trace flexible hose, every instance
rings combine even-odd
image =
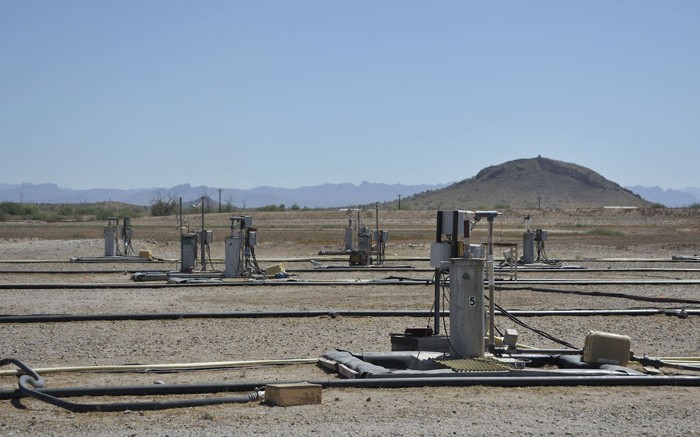
[[[160,402],[154,401],[144,402],[98,403],[82,404],[64,400],[50,394],[35,389],[35,387],[41,388],[33,378],[27,375],[22,375],[19,379],[19,387],[21,392],[27,396],[40,400],[47,403],[76,413],[91,412],[115,412],[131,410],[158,410],[176,408],[185,408],[210,405],[230,403],[245,403],[254,401],[260,398],[260,392],[254,391],[245,396],[219,397],[192,399],[179,399]]]
[[[695,360],[691,357],[678,359],[670,359],[646,357],[647,356],[640,357],[634,356],[630,359],[639,363],[645,366],[652,366],[657,368],[664,367],[671,367],[679,370],[700,371],[700,361]]]
[[[528,329],[533,332],[549,340],[571,349],[577,350],[578,348],[572,344],[564,340],[557,338],[550,334],[542,330],[533,327],[529,325],[522,321],[511,312],[507,311],[498,304],[494,304],[498,310],[512,321],[522,327]]]

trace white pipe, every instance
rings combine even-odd
[[[173,370],[196,369],[221,368],[230,368],[257,365],[255,366],[271,365],[314,364],[319,360],[316,358],[300,358],[298,359],[280,359],[237,361],[186,363],[154,364],[122,365],[107,365],[85,366],[60,367],[46,368],[33,368],[37,373],[80,372],[113,371],[148,371]],[[10,369],[6,370],[0,370],[0,376],[12,376],[17,374],[17,369]]]

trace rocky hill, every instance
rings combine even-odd
[[[480,171],[476,176],[453,184],[445,188],[416,194],[405,199],[405,205],[412,209],[487,209],[532,208],[560,209],[601,207],[605,206],[650,207],[652,203],[589,169],[575,164],[559,161],[538,156],[537,158],[516,160],[488,167]]]

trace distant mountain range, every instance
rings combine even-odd
[[[668,207],[682,207],[696,204],[700,204],[700,188],[694,187],[687,187],[683,189],[663,189],[657,186],[651,187],[647,187],[636,185],[627,188],[633,192],[650,201],[661,204]]]
[[[169,188],[117,189],[108,189],[102,188],[78,190],[63,188],[51,183],[39,184],[0,184],[0,203],[5,201],[33,203],[91,203],[107,201],[121,202],[136,205],[149,205],[158,200],[177,200],[181,197],[185,203],[197,200],[204,196],[217,203],[220,197],[222,205],[230,204],[235,207],[251,208],[283,204],[287,207],[294,206],[316,208],[344,207],[396,200],[424,191],[441,189],[449,184],[430,184],[414,185],[371,183],[364,180],[359,186],[351,183],[331,184],[293,188],[283,188],[264,186],[248,189],[238,189],[224,188],[220,189],[204,186],[179,185]]]
[[[400,196],[412,208],[449,208],[452,204],[477,208],[489,206],[534,207],[540,201],[542,207],[577,207],[626,204],[642,206],[653,202],[669,207],[681,207],[700,204],[700,188],[668,189],[641,186],[621,187],[590,170],[573,164],[538,157],[533,159],[517,160],[485,168],[474,177],[450,184],[434,184],[410,185],[363,182],[359,185],[347,183],[289,188],[265,186],[247,189],[216,188],[183,184],[168,188],[116,189],[101,188],[78,190],[59,187],[55,184],[0,184],[0,202],[53,203],[90,203],[112,201],[138,205],[149,205],[158,200],[177,200],[181,197],[184,202],[191,202],[205,196],[216,202],[240,208],[254,208],[271,205],[278,205],[320,208],[347,207],[374,203],[397,202]],[[521,204],[524,198],[528,205]]]

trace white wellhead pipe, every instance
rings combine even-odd
[[[485,332],[484,283],[483,279],[484,259],[476,258],[451,258],[450,263],[450,333],[449,337],[450,353],[454,358],[466,358],[483,357],[485,352],[484,342]]]

